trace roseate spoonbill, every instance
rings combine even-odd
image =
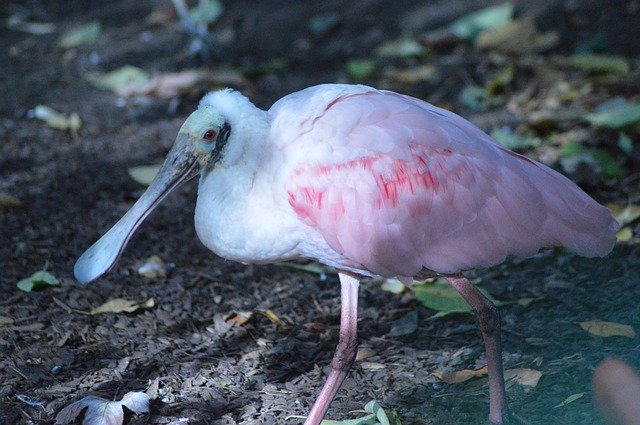
[[[443,275],[473,308],[484,340],[489,374],[489,420],[497,425],[509,419],[502,369],[499,312],[463,275],[463,271],[496,265],[509,256],[529,256],[546,247],[565,246],[584,256],[604,256],[612,249],[618,227],[608,210],[593,200],[568,179],[544,165],[507,150],[462,117],[412,97],[364,86],[325,84],[293,93],[276,102],[267,112],[256,108],[246,97],[230,89],[208,93],[184,123],[155,180],[128,212],[76,262],[74,274],[82,284],[95,279],[113,267],[136,228],[157,204],[180,183],[200,174],[195,220],[196,231],[203,244],[221,257],[247,263],[267,263],[302,258],[313,259],[338,269],[341,286],[341,317],[339,342],[331,364],[332,369],[305,423],[319,424],[354,361],[356,349],[358,281],[367,276],[396,277],[408,285],[414,276]]]

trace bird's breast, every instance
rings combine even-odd
[[[302,237],[301,233],[295,224],[286,199],[281,196],[273,183],[254,176],[246,176],[226,170],[214,170],[200,180],[195,215],[195,227],[199,238],[205,246],[223,258],[248,263],[277,262],[293,258],[299,255],[297,248]]]

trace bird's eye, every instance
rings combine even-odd
[[[204,133],[203,138],[204,140],[211,141],[217,138],[217,132],[211,128]]]

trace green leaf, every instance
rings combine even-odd
[[[389,278],[384,280],[381,286],[381,289],[395,294],[401,294],[406,288],[406,287],[403,283],[398,280],[394,278]]]
[[[352,59],[347,62],[346,67],[347,72],[352,79],[357,80],[362,80],[367,78],[375,72],[376,68],[376,64],[373,60],[367,59]]]
[[[476,85],[466,85],[458,95],[458,99],[464,106],[477,111],[483,111],[489,108],[501,105],[504,101],[504,96],[491,93],[483,87]]]
[[[540,139],[528,136],[521,136],[513,133],[509,127],[496,128],[491,132],[491,136],[500,144],[509,149],[517,152],[521,152],[540,145]]]
[[[458,98],[461,103],[465,106],[469,108],[477,111],[481,111],[487,109],[484,101],[485,91],[483,87],[476,85],[466,85],[459,94]]]
[[[587,151],[580,143],[575,141],[571,141],[563,145],[559,152],[560,157],[565,157],[584,154]]]
[[[619,135],[618,142],[618,146],[625,154],[629,156],[633,153],[634,149],[633,142],[631,138],[624,133],[620,133]]]
[[[588,164],[595,165],[600,176],[605,179],[614,178],[619,178],[622,174],[622,168],[618,161],[606,151],[598,149],[589,149],[585,148],[578,142],[569,142],[561,148],[559,154],[561,159],[561,163],[564,169],[569,173],[575,172],[577,166],[580,162],[584,162]]]
[[[215,22],[222,16],[224,9],[222,2],[219,0],[200,0],[197,6],[188,12],[190,16],[195,22],[207,25]]]
[[[589,122],[599,127],[603,127],[617,129],[632,125],[640,122],[640,102],[632,102],[625,101],[621,102],[617,102],[609,108],[605,105],[605,109],[599,112],[588,114],[586,117]]]
[[[458,37],[468,39],[474,39],[479,33],[488,29],[496,28],[505,24],[512,20],[514,9],[513,3],[506,3],[501,5],[485,8],[467,15],[453,22],[450,26],[450,30]]]
[[[563,401],[555,406],[553,407],[556,408],[562,407],[571,403],[583,397],[585,393],[583,392],[579,393],[573,394],[569,396]]]
[[[426,307],[438,312],[437,318],[452,313],[467,313],[472,311],[471,307],[464,300],[456,290],[444,279],[439,279],[432,283],[418,284],[413,287],[416,299]],[[499,304],[491,295],[482,288],[478,288],[488,299],[497,304]]]
[[[107,73],[102,73],[92,72],[85,74],[85,79],[91,84],[99,89],[110,90],[115,90],[132,87],[139,88],[145,86],[151,81],[151,77],[146,72],[139,68],[130,65],[126,65],[118,69]]]
[[[589,72],[614,74],[621,75],[627,75],[630,71],[630,66],[628,60],[621,56],[606,55],[587,53],[575,54],[567,59],[567,65]]]
[[[17,287],[21,290],[27,292],[31,292],[32,290],[46,287],[51,286],[56,286],[60,284],[57,278],[56,278],[51,274],[46,271],[43,270],[36,272],[29,277],[21,280],[17,283]]]
[[[601,172],[602,177],[609,179],[616,179],[622,177],[622,168],[618,161],[611,155],[606,151],[598,149],[594,149],[591,153],[596,163],[599,167]]]
[[[616,240],[619,242],[629,242],[633,237],[633,230],[628,226],[621,228],[616,234]]]
[[[320,425],[402,425],[396,413],[393,411],[386,412],[377,401],[374,400],[369,402],[365,405],[364,410],[371,413],[360,418],[340,421],[334,420],[323,420]]]
[[[97,41],[102,31],[101,25],[98,21],[94,21],[87,24],[72,29],[66,32],[62,36],[58,42],[59,46],[66,49],[76,47],[85,44],[91,44]]]

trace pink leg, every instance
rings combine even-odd
[[[489,386],[489,419],[491,424],[499,425],[506,424],[508,420],[508,409],[505,388],[502,361],[500,315],[495,305],[490,301],[472,284],[463,276],[446,276],[446,278],[472,308],[474,312],[484,340],[487,362]]]
[[[328,378],[318,396],[304,424],[309,425],[319,425],[327,411],[331,402],[339,389],[353,363],[357,353],[357,313],[359,280],[349,275],[339,273],[341,285],[341,313],[339,341],[331,364],[332,368]]]

